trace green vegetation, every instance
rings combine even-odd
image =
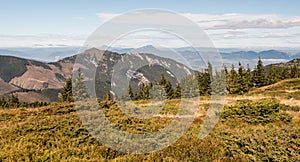
[[[282,101],[282,100],[286,100],[295,101],[295,102],[300,99],[300,93],[299,89],[300,79],[298,78],[294,78],[296,79],[289,79],[278,82],[272,85],[253,90],[246,94],[246,95],[250,96],[257,95],[268,97],[276,98]]]
[[[66,81],[66,82],[62,90],[61,91],[59,99],[62,102],[72,102],[74,101],[72,89],[72,82],[71,78],[68,78]]]
[[[280,104],[278,100],[274,99],[260,99],[262,100],[254,101],[248,101],[250,100],[241,101],[235,105],[233,106],[225,106],[222,113],[222,118],[226,119],[229,118],[233,118],[253,124],[264,123],[276,122],[277,121],[290,122],[292,118],[291,116],[283,112],[280,112]]]
[[[258,116],[270,115],[263,119],[271,119],[273,114],[277,114],[282,112],[278,106],[278,101],[271,99],[269,100],[262,100],[254,102],[250,101],[244,101],[229,108],[226,112],[231,111],[231,108],[246,110],[244,113],[238,113],[234,109],[233,114],[224,115],[221,122],[214,129],[209,136],[203,139],[197,139],[198,135],[203,119],[200,117],[196,119],[187,133],[172,145],[162,150],[156,152],[140,155],[126,154],[115,151],[103,145],[90,135],[78,118],[74,104],[70,103],[54,103],[45,107],[33,109],[18,109],[0,110],[0,161],[103,161],[107,160],[126,161],[232,161],[299,161],[300,142],[299,138],[300,130],[300,121],[296,118],[288,122],[284,122],[284,120],[272,120],[272,122],[266,122],[266,120],[256,120],[257,116],[252,113],[252,109],[248,110],[240,105],[249,105],[253,108],[260,109]],[[105,112],[108,119],[121,129],[125,131],[137,133],[152,132],[162,128],[173,119],[157,117],[145,120],[137,119],[124,115],[115,105],[114,101],[103,101],[99,104]],[[174,101],[170,100],[165,107],[165,111],[172,114],[173,109],[179,100]],[[252,118],[257,121],[254,123],[248,121]],[[136,101],[142,104],[142,101]]]
[[[299,112],[300,111],[300,107],[298,106],[293,106],[281,104],[280,107],[281,110],[286,111],[290,111]]]
[[[73,82],[73,84],[74,86],[72,90],[74,99],[78,101],[84,100],[85,99],[89,97],[89,95],[87,91],[87,88],[84,84],[84,76],[82,72],[81,73],[81,69],[78,69],[77,74],[77,76]]]
[[[82,100],[88,98],[89,96],[86,86],[84,84],[84,76],[80,69],[79,68],[77,72],[77,76],[74,80],[74,86],[72,86],[72,79],[70,78],[67,79],[65,84],[59,95],[59,101],[62,102],[74,102],[74,99],[78,100]]]
[[[1,109],[18,108],[22,107],[24,108],[28,107],[33,108],[35,108],[43,106],[46,106],[50,103],[44,102],[38,102],[40,101],[32,102],[20,102],[18,97],[12,94],[10,98],[8,100],[4,99],[5,98],[0,99],[0,107]]]
[[[150,98],[149,91],[153,86],[158,85],[163,87],[167,99],[181,98],[181,94],[189,94],[188,98],[189,97],[194,96],[205,96],[210,95],[216,93],[221,94],[225,93],[235,95],[240,95],[248,93],[252,89],[261,87],[273,84],[279,81],[287,79],[296,78],[300,75],[299,71],[295,65],[288,68],[284,67],[280,68],[275,68],[272,66],[266,70],[263,66],[263,62],[259,58],[256,68],[252,69],[248,68],[244,68],[240,62],[237,69],[232,65],[229,71],[225,65],[223,70],[218,72],[213,73],[212,66],[209,62],[208,67],[201,72],[195,72],[195,75],[188,76],[180,81],[182,84],[177,84],[176,88],[173,87],[170,81],[166,79],[162,72],[160,81],[147,84],[142,83],[139,87],[139,90],[136,92],[133,91],[131,86],[129,86],[127,95],[134,100],[146,100]],[[295,92],[288,97],[292,98],[299,97],[299,92]],[[226,79],[227,85],[223,85],[221,84],[226,81],[222,79],[223,74]],[[189,91],[193,87],[197,87],[198,89],[194,89]],[[194,85],[196,80],[197,84],[198,85]],[[212,92],[217,90],[219,92]],[[214,90],[211,88],[214,87]]]
[[[127,96],[132,100],[147,100],[151,98],[152,99],[162,99],[165,97],[168,99],[173,99],[182,97],[181,96],[181,87],[179,83],[176,85],[175,90],[173,87],[170,81],[166,79],[163,73],[161,73],[161,78],[159,82],[150,83],[148,84],[142,83],[139,85],[139,89],[138,92],[134,93],[131,86],[129,84]],[[150,89],[156,87],[157,89],[154,89],[152,94],[151,92],[150,94]],[[164,90],[165,94],[166,95],[163,94],[162,90]],[[158,89],[160,86],[162,89]]]
[[[272,66],[267,70],[265,70],[263,66],[263,62],[259,59],[256,67],[252,70],[249,68],[246,69],[239,63],[238,73],[236,70],[233,64],[229,73],[226,67],[224,67],[225,74],[226,72],[227,86],[227,90],[228,94],[243,94],[247,93],[251,89],[273,84],[279,81],[292,78],[296,78],[300,76],[300,72],[295,65],[288,68],[286,67],[279,68],[275,68]]]

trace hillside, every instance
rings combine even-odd
[[[299,78],[297,79],[290,79],[281,81],[271,85],[265,86],[251,91],[246,95],[251,96],[256,96],[257,98],[261,98],[270,97],[279,99],[281,103],[286,104],[293,105],[291,106],[296,106],[300,105],[300,80]]]
[[[228,95],[226,98],[226,104],[232,105],[233,104],[237,101],[242,100],[256,100],[266,98],[275,98],[279,100],[281,104],[286,104],[292,106],[299,106],[300,104],[300,89],[299,87],[300,83],[300,79],[298,78],[296,79],[289,79],[280,81],[276,83],[258,88],[255,88],[249,91],[249,92],[242,95]]]
[[[4,81],[0,78],[0,94],[8,94],[12,92],[16,91],[20,88],[18,88]]]
[[[48,106],[34,109],[28,108],[12,109],[0,110],[0,160],[9,161],[18,161],[22,160],[29,161],[56,161],[60,160],[73,161],[79,160],[90,161],[103,161],[107,160],[122,161],[152,161],[156,160],[163,161],[262,161],[299,161],[299,137],[300,129],[299,106],[290,106],[289,103],[279,105],[276,100],[272,99],[260,100],[260,95],[266,98],[271,98],[267,93],[299,89],[300,78],[299,79],[285,80],[267,87],[263,87],[252,91],[247,96],[228,96],[227,100],[234,99],[232,106],[225,106],[221,119],[210,135],[203,139],[198,139],[198,135],[204,116],[198,116],[194,121],[191,127],[186,134],[173,144],[165,149],[151,153],[138,155],[132,154],[127,154],[110,149],[99,142],[89,133],[79,119],[75,108],[73,104],[61,103],[62,104],[53,103]],[[111,102],[109,108],[101,108],[105,113],[107,118],[122,130],[137,133],[153,132],[169,124],[174,116],[167,116],[177,111],[179,100],[169,100],[166,104],[163,110],[164,115],[157,116],[150,119],[143,119],[133,118],[126,115]],[[199,106],[201,113],[206,114],[209,104],[202,101]],[[279,97],[288,98],[289,93],[284,93]],[[144,101],[137,101],[136,104],[145,106]],[[294,101],[300,101],[300,98],[294,98]],[[256,103],[248,99],[257,99]],[[244,99],[241,101],[236,101],[239,99]],[[245,112],[242,116],[240,112]]]

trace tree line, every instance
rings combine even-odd
[[[50,104],[46,102],[38,102],[40,101],[32,102],[20,102],[18,97],[12,94],[10,98],[9,99],[5,99],[5,98],[0,99],[0,108],[11,108],[28,107],[34,108],[44,106],[46,106]]]
[[[136,92],[133,92],[132,87],[129,85],[127,96],[132,100],[146,100],[151,98],[152,99],[171,99],[180,98],[181,96],[181,91],[182,89],[180,83],[177,83],[176,87],[174,89],[172,83],[168,80],[165,77],[163,73],[161,73],[161,77],[159,81],[147,84],[143,83],[140,83],[139,88],[140,89]]]
[[[276,67],[272,64],[269,69],[265,69],[262,61],[259,57],[256,67],[254,69],[246,68],[239,62],[237,68],[232,64],[229,70],[225,65],[222,70],[218,72],[213,72],[212,66],[209,62],[207,68],[200,72],[196,71],[194,75],[187,76],[174,86],[172,84],[162,73],[159,81],[148,83],[139,82],[138,90],[134,91],[130,84],[126,96],[121,97],[130,100],[167,99],[174,99],[184,97],[193,97],[201,95],[202,96],[216,94],[242,94],[246,93],[253,88],[257,88],[275,83],[281,80],[300,77],[300,72],[295,64],[289,67]],[[77,76],[74,82],[74,88],[72,85],[72,79],[67,79],[66,83],[60,94],[60,101],[74,102],[74,97],[78,99],[83,99],[88,97],[87,89],[83,83],[84,77],[79,68]],[[103,99],[104,100],[111,100],[112,98],[109,90]],[[225,77],[225,81],[221,79]]]
[[[212,64],[208,63],[208,67],[201,72],[195,72],[195,75],[186,77],[181,80],[181,84],[178,82],[176,87],[172,87],[171,81],[166,80],[162,72],[160,81],[148,84],[141,83],[138,91],[134,93],[130,85],[128,91],[128,95],[131,99],[135,100],[144,99],[148,99],[151,97],[149,93],[151,88],[155,85],[159,85],[163,87],[163,89],[166,94],[166,98],[169,99],[179,98],[185,94],[191,97],[199,95],[211,95],[215,93],[222,94],[242,94],[247,93],[250,89],[257,88],[268,85],[273,84],[281,80],[300,77],[300,72],[295,63],[291,66],[280,67],[276,67],[272,64],[267,70],[263,65],[262,61],[259,57],[256,67],[252,70],[248,65],[246,69],[239,61],[237,68],[232,64],[230,70],[225,65],[222,70],[218,72],[213,72]],[[224,83],[222,79],[222,74],[224,78]],[[197,90],[194,88],[198,88]]]
[[[248,68],[250,67],[245,68],[239,63],[237,69],[238,67],[237,71],[234,66],[235,65],[232,65],[230,70],[228,70],[225,65],[224,67],[224,71],[226,76],[227,85],[226,89],[228,94],[243,94],[247,92],[251,89],[273,84],[281,80],[287,79],[296,78],[300,77],[300,73],[295,63],[292,66],[276,67],[273,65],[269,66],[269,69],[264,68],[262,60],[259,57],[256,67],[253,69]]]

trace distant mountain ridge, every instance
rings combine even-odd
[[[184,65],[173,60],[150,54],[131,53],[127,54],[120,54],[115,52],[99,50],[95,48],[91,48],[79,54],[62,59],[56,62],[52,62],[48,63],[14,57],[8,56],[0,56],[0,78],[2,81],[0,82],[1,90],[0,88],[1,95],[8,95],[13,92],[15,92],[23,97],[25,101],[34,101],[43,99],[47,101],[52,101],[57,100],[58,93],[65,83],[66,79],[70,77],[73,70],[73,66],[77,57],[83,57],[77,62],[86,75],[85,81],[93,80],[93,74],[89,74],[88,69],[97,68],[96,77],[96,89],[103,92],[111,86],[111,79],[113,71],[113,67],[118,63],[122,63],[125,58],[130,64],[123,65],[123,73],[135,79],[133,80],[133,84],[137,85],[141,82],[158,80],[162,71],[164,73],[167,79],[171,80],[174,85],[177,81],[173,79],[175,74],[163,68],[167,66],[172,68],[175,73],[182,71],[185,73],[192,73],[192,70],[188,68]],[[145,65],[158,65],[156,66],[141,66],[138,71],[132,71],[131,68],[137,66],[138,64]],[[104,94],[99,94],[100,98],[104,96]]]
[[[47,62],[53,62],[57,61],[66,57],[72,56],[78,53],[80,47],[45,47],[43,48],[0,48],[0,55],[15,56],[33,60],[37,60]],[[223,59],[228,59],[232,60],[241,59],[257,59],[259,56],[263,59],[281,59],[290,60],[296,58],[300,58],[300,50],[297,52],[296,48],[291,52],[288,50],[276,50],[272,49],[268,50],[248,50],[233,48],[223,48],[217,49],[220,53]],[[134,51],[141,53],[150,53],[155,54],[159,56],[161,52],[166,52],[175,51],[181,54],[192,53],[194,52],[194,49],[198,49],[200,52],[212,50],[212,48],[196,47],[195,48],[189,47],[167,48],[163,48],[151,45],[146,45],[136,48],[127,48],[113,47],[103,46],[98,49],[102,50],[106,50],[114,52],[121,54]]]
[[[286,60],[293,59],[293,56],[288,55],[287,53],[275,50],[268,50],[266,51],[257,52],[253,51],[241,51],[229,53],[221,53],[222,57],[222,58],[227,59],[258,59],[260,57],[262,59],[284,59]]]

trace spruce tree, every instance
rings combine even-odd
[[[79,100],[83,100],[89,97],[89,95],[87,91],[87,87],[84,84],[84,76],[82,72],[81,73],[81,69],[78,69],[77,76],[74,82],[73,93],[74,99],[78,101]]]
[[[11,96],[11,100],[10,100],[12,104],[19,104],[19,98],[16,96],[12,94]]]
[[[225,70],[220,70],[222,71],[216,71],[214,76],[213,77],[212,82],[211,84],[213,88],[212,89],[212,94],[215,95],[225,95],[227,93],[227,89],[226,74]]]
[[[240,62],[239,63],[238,75],[237,82],[237,86],[238,88],[237,93],[240,94],[244,94],[242,93],[248,92],[249,89],[247,84],[246,77],[246,71],[243,66],[242,66]]]
[[[249,92],[250,88],[254,87],[253,86],[252,79],[252,75],[251,70],[249,66],[249,65],[248,63],[247,68],[245,75],[245,79],[247,84],[248,90]]]
[[[181,88],[180,83],[178,83],[174,92],[173,97],[176,98],[181,98]]]
[[[66,81],[66,82],[60,94],[59,100],[62,102],[72,102],[74,101],[73,97],[72,86],[72,82],[71,78],[68,78]]]
[[[161,78],[159,84],[163,86],[167,83],[165,82],[167,82],[163,73],[161,73]]]
[[[278,75],[277,77],[278,74],[273,65],[272,64],[267,74],[266,75],[266,84],[268,85],[276,83],[278,80]]]
[[[18,97],[12,94],[10,99],[9,100],[9,107],[19,107],[19,103],[20,105]]]
[[[196,78],[198,81],[199,94],[202,95],[210,95],[211,93],[211,83],[212,81],[211,76],[213,76],[209,74],[211,73],[210,70],[212,69],[208,68],[206,69],[205,69],[203,73],[196,73]],[[193,79],[192,76],[191,79]]]
[[[144,83],[141,83],[139,87],[139,90],[138,99],[142,99],[145,100],[149,99],[149,91],[150,89],[148,85]]]
[[[232,64],[229,76],[230,76],[230,78],[228,82],[229,92],[231,94],[237,94],[239,91],[238,79],[238,75],[233,64]]]
[[[226,80],[226,90],[228,94],[230,92],[229,83],[230,79],[230,75],[226,66],[224,64],[223,69],[224,67],[224,72]]]
[[[257,65],[253,72],[253,81],[254,87],[261,87],[265,85],[265,74],[263,64],[261,58],[259,58]]]
[[[164,88],[165,88],[165,91],[168,99],[172,99],[173,97],[174,92],[172,86],[172,85],[170,81],[167,81]]]

